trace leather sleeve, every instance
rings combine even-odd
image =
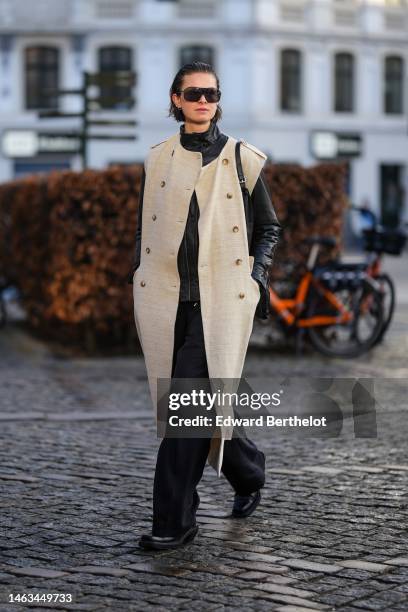
[[[260,299],[255,315],[263,319],[268,318],[269,310],[269,269],[273,263],[274,254],[283,229],[277,218],[269,189],[263,169],[262,169],[251,195],[254,223],[251,250],[254,257],[254,263],[252,273],[253,278],[257,281],[260,286]]]
[[[138,212],[137,223],[137,227],[135,241],[135,245],[132,268],[128,276],[128,284],[133,284],[133,276],[135,271],[140,264],[141,248],[142,217],[143,201],[145,182],[145,170],[143,166],[140,189],[139,198]]]

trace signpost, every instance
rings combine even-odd
[[[89,114],[108,110],[104,105],[112,106],[119,104],[132,105],[136,100],[131,96],[115,96],[91,98],[89,94],[89,88],[94,86],[107,87],[111,90],[134,86],[136,78],[135,72],[123,71],[92,73],[84,71],[81,89],[46,90],[45,94],[55,96],[75,95],[82,97],[82,111],[65,113],[55,110],[39,111],[39,118],[81,118],[81,124],[79,129],[75,132],[47,134],[51,136],[77,139],[79,145],[76,151],[81,156],[83,169],[88,168],[88,154],[87,145],[89,140],[137,140],[136,136],[132,134],[99,134],[91,133],[90,129],[94,126],[112,126],[131,127],[137,125],[136,120],[119,120],[93,119]]]

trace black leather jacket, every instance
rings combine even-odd
[[[281,234],[282,228],[276,216],[263,170],[262,170],[250,197],[250,206],[245,209],[249,254],[254,256],[252,275],[260,286],[260,298],[255,315],[266,320],[269,312],[268,268],[272,265],[274,253]],[[198,251],[199,247],[198,230],[199,209],[195,191],[191,199],[185,230],[178,254],[178,268],[180,279],[179,301],[196,301],[200,300],[198,272]],[[203,166],[217,158],[229,137],[221,133],[216,123],[211,123],[210,127],[206,132],[186,134],[184,128],[184,123],[180,128],[180,141],[183,147],[192,151],[201,151],[203,158]],[[134,272],[140,264],[142,214],[145,173],[143,169],[138,212],[138,228],[136,232],[136,241],[133,265],[127,281],[132,284]]]

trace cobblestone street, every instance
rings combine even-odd
[[[201,503],[198,511],[199,533],[194,541],[182,549],[158,553],[142,551],[137,544],[140,534],[150,530],[152,486],[156,451],[158,447],[143,358],[69,359],[49,351],[46,346],[27,336],[11,325],[0,333],[1,428],[0,433],[0,611],[34,609],[103,610],[266,610],[286,612],[390,610],[408,612],[407,416],[408,412],[408,299],[402,294],[392,327],[382,344],[365,356],[354,360],[328,359],[310,351],[297,358],[291,351],[281,352],[253,348],[248,352],[244,376],[365,377],[378,380],[377,438],[355,438],[352,419],[345,418],[340,436],[331,438],[294,437],[259,429],[250,436],[266,454],[267,478],[261,504],[252,516],[242,521],[229,518],[234,494],[226,480],[207,466],[199,488]],[[10,596],[25,593],[71,593],[73,603],[29,604],[10,603]]]

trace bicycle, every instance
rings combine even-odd
[[[383,327],[376,341],[378,343],[383,340],[384,335],[391,323],[395,309],[396,297],[396,291],[394,282],[388,273],[382,271],[382,256],[386,254],[394,256],[400,256],[406,244],[407,236],[402,228],[390,229],[384,227],[379,223],[377,215],[368,208],[351,205],[350,209],[358,211],[362,216],[366,218],[371,226],[362,230],[363,248],[367,254],[365,264],[356,263],[342,264],[348,266],[351,271],[356,266],[365,269],[366,273],[377,281],[382,295],[384,315]]]
[[[330,262],[322,266],[316,266],[320,247],[333,248],[337,243],[335,238],[316,236],[304,239],[304,243],[312,244],[306,265],[306,269],[299,281],[292,287],[292,296],[281,298],[271,285],[269,291],[271,310],[277,314],[278,324],[288,333],[294,330],[297,334],[296,352],[300,352],[303,335],[307,332],[312,345],[322,353],[329,356],[346,357],[355,357],[367,352],[374,344],[383,326],[383,309],[381,295],[376,281],[367,275],[364,269],[350,270],[342,270],[338,263]]]

